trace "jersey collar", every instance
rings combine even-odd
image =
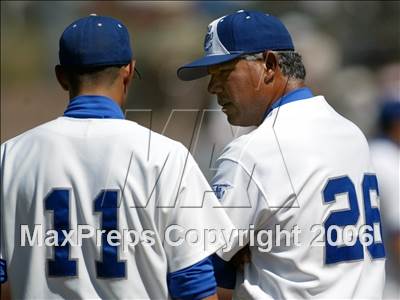
[[[78,96],[70,100],[70,102],[67,108],[64,113],[64,116],[68,117],[77,118],[85,118],[124,119],[124,115],[121,109],[116,102],[109,98],[104,96],[92,95],[81,95],[83,96]]]
[[[312,92],[309,88],[305,87],[303,88],[299,88],[292,91],[288,93],[279,99],[270,106],[267,110],[264,115],[264,119],[276,108],[283,105],[296,101],[307,99],[313,97],[313,93]]]

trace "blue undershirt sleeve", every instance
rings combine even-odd
[[[0,259],[0,283],[5,283],[7,280],[7,276],[6,261],[2,259]]]
[[[168,274],[167,277],[167,284],[172,298],[186,300],[198,300],[206,298],[216,293],[216,283],[214,275],[212,260],[208,257],[191,266]]]
[[[211,257],[214,269],[214,273],[218,288],[219,287],[229,289],[234,289],[236,284],[236,269],[232,263],[228,262],[227,262],[222,259],[216,254],[215,254],[211,256]]]

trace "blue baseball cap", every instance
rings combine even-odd
[[[132,53],[129,34],[127,29],[121,21],[110,17],[100,16],[93,14],[87,17],[82,18],[72,23],[65,29],[60,38],[59,43],[59,61],[62,66],[101,66],[124,65],[129,63],[132,59]]]
[[[177,74],[180,79],[187,81],[199,78],[208,75],[207,67],[233,60],[242,55],[256,53],[268,50],[294,50],[292,39],[288,31],[282,22],[276,17],[261,12],[240,10],[235,13],[221,17],[213,21],[208,26],[208,30],[204,42],[204,46],[205,56],[179,68]]]

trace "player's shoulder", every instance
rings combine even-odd
[[[224,160],[229,160],[236,163],[242,163],[248,160],[249,156],[252,156],[253,152],[259,146],[260,138],[263,136],[262,131],[263,131],[260,127],[254,128],[254,130],[235,139],[225,146],[222,153],[218,159],[218,162],[222,162]]]
[[[360,127],[355,123],[340,113],[331,106],[328,104],[329,108],[331,111],[332,117],[335,121],[335,127],[336,127],[340,130],[347,133],[348,136],[354,138],[353,142],[354,142],[358,141],[362,146],[368,148],[368,142],[366,137],[364,133]]]
[[[107,137],[108,142],[118,146],[122,150],[124,149],[130,152],[132,151],[139,155],[148,155],[151,161],[155,160],[158,161],[157,157],[164,159],[166,155],[178,159],[184,157],[188,150],[181,143],[139,124],[134,121],[123,119],[94,119],[90,121],[91,125],[90,136],[94,138],[97,137]],[[59,118],[61,122],[65,118]],[[76,118],[73,122],[79,122]]]
[[[346,140],[356,142],[364,147],[368,145],[365,135],[357,125],[339,112],[331,105],[323,95],[319,95],[302,101],[298,101],[282,106],[280,111],[275,109],[275,115],[270,118],[263,123],[261,127],[268,128],[274,128],[275,133],[279,138],[279,142],[293,144],[293,142],[304,143],[305,140],[309,145],[333,139],[340,140],[344,143]],[[317,135],[320,138],[316,139]]]
[[[182,144],[136,123],[136,122],[128,120],[104,119],[82,119],[63,117],[58,118],[42,124],[26,131],[2,143],[1,149],[7,148],[7,152],[11,150],[16,146],[20,146],[24,148],[28,145],[39,144],[43,147],[48,144],[56,144],[60,139],[69,138],[74,138],[78,139],[87,137],[89,131],[91,137],[95,138],[100,137],[106,137],[110,143],[117,144],[119,148],[140,149],[146,149],[150,147],[151,151],[152,157],[159,155],[163,156],[170,153],[175,153],[174,157],[183,156],[188,151]],[[89,126],[92,130],[86,130]],[[138,152],[148,152],[143,150]]]
[[[197,164],[190,153],[187,147],[180,142],[156,132],[135,122],[127,120],[121,120],[121,129],[117,138],[118,139],[112,142],[117,143],[122,152],[127,151],[134,154],[139,164],[143,164],[143,166],[167,169],[175,175],[180,173],[185,168],[192,170],[192,167],[197,166]]]
[[[188,152],[187,148],[179,142],[141,125],[133,121],[127,120],[123,120],[122,119],[118,137],[122,139],[121,142],[132,143],[137,144],[137,141],[140,141],[140,143],[148,145],[152,148],[157,152],[168,152],[175,151],[179,153]]]
[[[1,144],[2,151],[5,147],[9,148],[21,142],[27,141],[28,140],[35,139],[39,138],[45,134],[43,133],[47,131],[45,130],[50,127],[55,123],[57,119],[56,119],[44,123],[34,127],[21,133],[14,137],[7,140]]]

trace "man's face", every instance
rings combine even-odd
[[[211,79],[207,90],[212,94],[218,95],[218,104],[222,107],[222,111],[227,115],[228,121],[231,125],[246,126],[251,126],[258,125],[262,122],[262,118],[266,108],[265,104],[266,100],[265,91],[261,90],[266,88],[263,82],[263,63],[261,60],[257,61],[248,61],[244,59],[240,59],[210,67],[209,72]]]

